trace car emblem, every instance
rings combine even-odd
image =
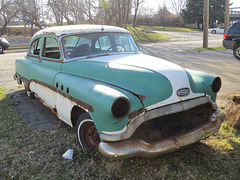
[[[188,88],[181,88],[183,89],[179,89],[177,92],[177,95],[180,96],[186,96],[190,93],[190,89]]]

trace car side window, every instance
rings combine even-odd
[[[45,57],[55,59],[60,59],[60,51],[57,39],[56,39],[52,37],[45,37],[44,40],[44,45],[43,52],[42,56]]]
[[[106,50],[106,51],[110,49],[111,47],[111,43],[109,37],[110,36],[101,36],[98,40],[97,42],[96,40],[95,47],[97,49]]]
[[[35,55],[39,55],[40,53],[41,46],[41,42],[40,39],[42,38],[37,38],[39,39],[34,40],[31,45],[30,47],[29,54]]]
[[[77,45],[77,47],[82,46],[80,45],[87,44],[90,48],[91,44],[91,41],[89,39],[85,38],[79,38]]]

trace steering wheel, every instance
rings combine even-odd
[[[117,51],[121,52],[126,51],[125,47],[122,45],[118,44],[114,45],[116,46]],[[113,48],[111,47],[110,47],[106,50],[109,51]]]

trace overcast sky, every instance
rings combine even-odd
[[[156,9],[154,10],[158,9],[159,6],[163,6],[163,2],[165,2],[165,3],[171,12],[171,9],[170,9],[172,5],[171,4],[171,0],[145,0],[144,7],[150,7]],[[230,7],[240,7],[240,0],[229,0],[231,1],[229,2],[234,4]]]

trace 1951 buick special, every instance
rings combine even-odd
[[[209,74],[185,69],[168,61],[142,54],[134,40],[127,30],[111,26],[91,25],[75,25],[70,26],[53,27],[41,30],[34,35],[30,44],[28,52],[25,58],[16,60],[16,71],[15,78],[19,84],[24,84],[26,94],[30,97],[36,96],[62,120],[76,129],[77,138],[82,147],[98,147],[99,151],[106,156],[111,157],[154,156],[173,151],[196,142],[219,130],[225,115],[219,111],[215,102],[217,93],[221,86],[221,79]]]

